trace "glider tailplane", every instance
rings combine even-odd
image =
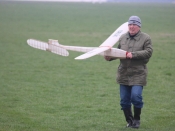
[[[49,39],[48,43],[40,41],[33,39],[28,39],[27,41],[28,45],[32,46],[31,47],[46,51],[47,51],[63,56],[68,56],[69,54],[69,52],[65,49],[59,46],[58,40]]]

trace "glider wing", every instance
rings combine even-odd
[[[75,58],[75,59],[79,60],[77,59],[85,59],[93,56],[105,51],[109,49],[109,47],[99,47],[97,48],[92,50],[86,53]]]
[[[121,35],[125,34],[128,30],[128,22],[126,22],[123,24],[110,35],[99,47],[100,48],[97,48],[84,54],[77,57],[74,59],[80,59],[78,60],[82,59],[85,59],[101,53],[108,50],[112,48],[112,46],[116,44],[121,36]]]

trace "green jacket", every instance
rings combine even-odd
[[[119,84],[128,85],[138,85],[145,86],[147,82],[146,80],[147,76],[147,68],[146,64],[148,63],[149,59],[152,55],[153,50],[152,48],[152,44],[150,36],[140,31],[139,31],[137,35],[133,37],[130,37],[129,33],[124,34],[119,40],[119,43],[118,48],[132,53],[132,59],[120,59],[120,64],[118,68],[117,77],[117,81]]]

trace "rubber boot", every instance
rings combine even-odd
[[[134,107],[134,119],[133,123],[132,128],[139,128],[140,126],[140,118],[141,112],[141,108],[138,108]]]
[[[125,118],[127,122],[127,126],[125,127],[132,127],[133,123],[133,117],[131,108],[127,108],[129,109],[123,109],[123,110],[125,117]]]

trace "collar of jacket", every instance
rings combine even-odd
[[[131,37],[128,31],[127,35],[127,39],[131,39],[132,38],[136,40],[137,42],[140,38],[141,31],[140,30],[137,34],[132,37],[132,35]]]

